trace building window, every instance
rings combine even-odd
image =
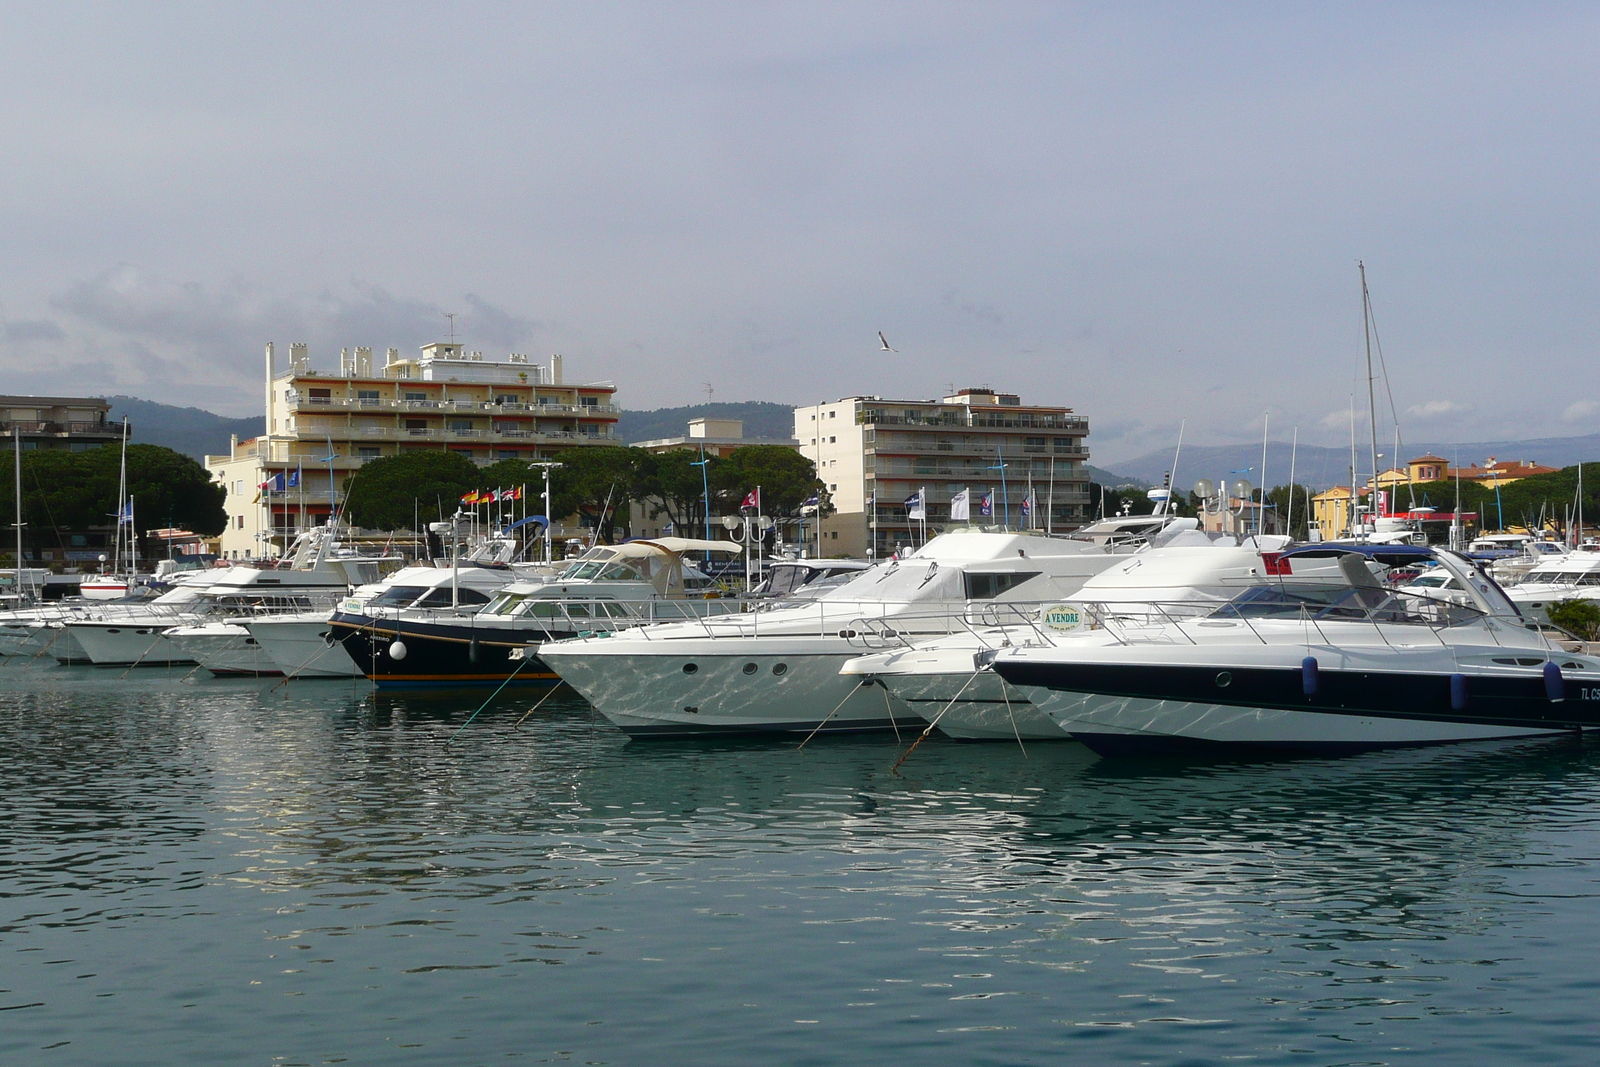
[[[327,388],[310,388],[307,393],[312,404],[331,404],[331,389]]]
[[[497,452],[497,459],[518,459],[518,453],[513,450],[501,450]]]
[[[457,448],[453,448],[449,450],[456,454],[471,458],[473,454],[472,449]]]
[[[375,401],[381,398],[378,390],[357,390],[357,396],[358,400],[368,400]]]
[[[365,459],[370,459],[377,458],[381,455],[379,447],[373,446],[358,446],[357,451],[358,458]]]
[[[580,405],[587,407],[594,407],[598,406],[598,398],[585,396],[580,398]]]
[[[830,444],[838,442],[836,436],[829,436],[829,442]]]
[[[1054,439],[1053,446],[1055,452],[1060,453],[1072,452],[1075,439],[1064,437],[1059,437]]]
[[[424,392],[406,391],[403,398],[407,401],[426,401],[428,398],[428,394]]]
[[[236,517],[236,529],[244,529],[245,518],[242,514]]]
[[[827,414],[829,418],[836,418],[837,415],[837,411],[831,411]]]
[[[831,539],[838,540],[839,534],[837,530],[831,532]]]

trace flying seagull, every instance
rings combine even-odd
[[[898,350],[889,346],[885,337],[882,331],[878,331],[878,335],[881,343],[881,347],[880,351],[897,352]]]

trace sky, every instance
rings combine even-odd
[[[1388,379],[1378,382],[1380,436],[1392,433],[1391,406],[1409,440],[1516,439],[1598,431],[1600,4],[604,3],[365,4],[0,4],[6,90],[0,97],[0,368],[10,392],[127,394],[242,416],[261,412],[262,346],[304,341],[323,368],[346,346],[413,349],[447,333],[486,353],[563,354],[568,380],[613,380],[629,409],[740,399],[802,404],[860,393],[911,399],[982,384],[1086,414],[1097,464],[1186,441],[1207,445],[1290,435],[1332,446],[1348,439],[1351,396],[1366,389],[1358,262],[1364,260]]]

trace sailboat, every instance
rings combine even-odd
[[[128,494],[126,459],[129,425],[124,416],[117,509],[112,564],[111,569],[80,583],[80,593],[87,600],[114,600],[126,597],[133,586],[137,562],[137,546],[135,528],[133,524],[133,500]],[[121,573],[123,558],[123,526],[127,525],[127,574]]]

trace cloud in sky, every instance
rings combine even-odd
[[[1575,402],[1566,407],[1562,414],[1562,420],[1568,422],[1579,422],[1588,421],[1600,408],[1600,402],[1589,400]]]
[[[1398,408],[1456,438],[1560,417],[1546,377],[1587,373],[1597,332],[1594,174],[1600,73],[1589,54],[1600,11],[1588,6],[1351,9],[1262,5],[883,4],[538,5],[452,8],[105,8],[94,21],[44,6],[12,22],[0,209],[9,255],[0,261],[0,370],[53,389],[161,390],[155,399],[254,410],[260,347],[267,341],[408,347],[435,338],[455,311],[469,346],[567,355],[573,373],[616,380],[629,407],[692,403],[708,378],[722,396],[794,402],[861,392],[919,398],[955,383],[999,385],[1085,412],[1120,453],[1165,446],[1181,418],[1199,443],[1245,437],[1269,407],[1273,426],[1337,440],[1348,424],[1321,416],[1365,388],[1354,261],[1366,260]],[[1458,409],[1429,410],[1442,377]],[[891,362],[876,351],[881,328],[901,351]],[[1544,375],[1505,375],[1504,367],[1537,365]]]
[[[1434,399],[1418,405],[1414,405],[1406,409],[1407,414],[1422,420],[1431,420],[1446,416],[1470,413],[1475,409],[1473,405],[1446,399]]]

